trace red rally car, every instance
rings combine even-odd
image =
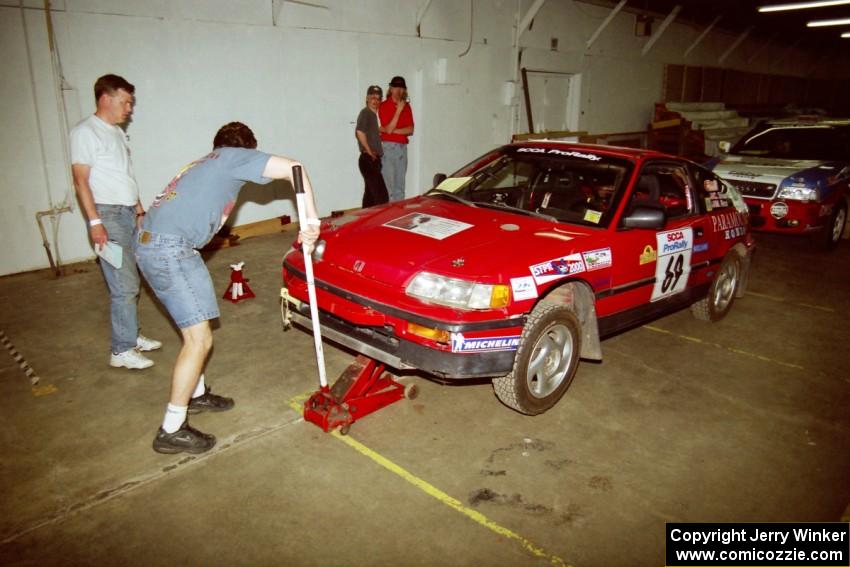
[[[754,244],[748,229],[747,207],[737,191],[708,170],[683,159],[645,150],[549,142],[510,144],[485,154],[448,177],[436,176],[435,187],[420,197],[361,210],[323,221],[321,238],[312,256],[323,336],[397,369],[420,369],[446,380],[491,377],[497,398],[513,409],[532,416],[550,409],[570,386],[580,359],[601,360],[600,338],[690,305],[695,317],[713,322],[722,318],[745,289]],[[284,257],[282,295],[287,317],[303,328],[311,327],[302,251],[294,249]]]

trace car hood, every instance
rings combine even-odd
[[[753,156],[729,155],[723,158],[713,169],[716,174],[723,178],[742,180],[753,180],[778,182],[798,172],[815,168],[824,168],[831,171],[835,168],[826,164],[826,162],[815,160],[787,160],[772,158],[761,158]]]
[[[391,286],[404,286],[415,273],[425,270],[447,276],[491,283],[504,283],[510,276],[529,275],[530,267],[539,261],[566,255],[575,251],[592,249],[593,243],[605,231],[549,221],[528,216],[466,205],[439,198],[420,197],[397,203],[362,210],[331,220],[331,226],[322,230],[322,237],[327,243],[322,261],[317,264],[317,277],[329,276],[331,267]]]

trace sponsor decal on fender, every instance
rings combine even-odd
[[[451,351],[457,353],[473,353],[517,350],[520,340],[520,335],[512,336],[488,337],[480,338],[465,338],[462,333],[451,333]]]
[[[655,249],[651,245],[647,245],[644,249],[643,253],[640,256],[639,264],[644,265],[648,263],[655,262],[657,259],[657,253]]]
[[[585,251],[582,255],[588,271],[596,270],[606,268],[612,266],[612,257],[610,248],[604,248],[586,252]]]
[[[546,261],[529,267],[534,280],[538,285],[544,283],[565,277],[569,275],[585,271],[585,265],[580,254],[572,254],[567,256]]]
[[[538,297],[537,288],[533,277],[526,276],[522,277],[512,278],[510,280],[514,300],[521,301],[519,300],[532,299]]]

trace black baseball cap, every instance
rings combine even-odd
[[[383,92],[381,87],[376,85],[372,85],[368,87],[367,92],[367,96],[371,95],[375,95],[382,96]]]
[[[400,76],[394,76],[390,82],[389,85],[391,87],[399,87],[407,89],[406,84],[406,83],[404,78]]]

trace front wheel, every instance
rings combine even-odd
[[[847,218],[847,206],[843,200],[836,204],[828,222],[816,237],[819,241],[818,244],[821,249],[826,250],[832,250],[837,246],[842,236]]]
[[[558,304],[541,302],[531,313],[523,330],[512,371],[506,376],[493,379],[493,385],[496,396],[506,405],[524,414],[535,415],[545,412],[557,403],[566,391],[573,380],[579,360],[580,348],[580,323],[570,308]]]
[[[723,260],[716,276],[709,289],[708,295],[690,306],[692,313],[697,319],[714,322],[723,318],[731,308],[741,279],[741,261],[737,253],[730,251]]]

